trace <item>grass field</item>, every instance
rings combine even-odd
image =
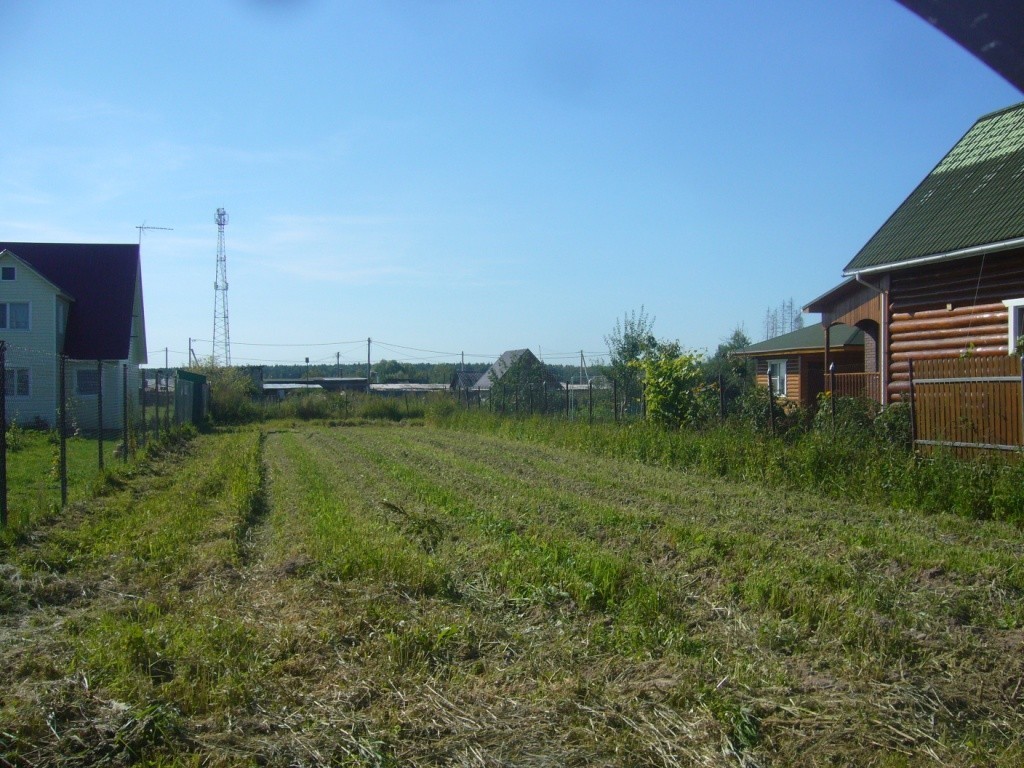
[[[1007,523],[872,508],[759,485],[730,482],[482,434],[403,425],[333,428],[284,425],[201,436],[126,476],[110,478],[101,496],[77,503],[23,544],[0,549],[0,765],[551,765],[1021,765],[1024,760],[1024,547],[1020,529]]]
[[[13,446],[8,446],[7,465],[9,490],[8,501],[11,527],[18,530],[27,530],[60,507],[59,443],[51,433],[31,430],[19,430]],[[88,495],[98,470],[98,445],[95,439],[74,436],[66,441],[69,501]],[[107,439],[105,443],[105,465],[109,467],[117,463],[113,453],[118,440]]]

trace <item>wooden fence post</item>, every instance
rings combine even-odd
[[[589,390],[589,422],[591,426],[593,423],[593,385],[591,381],[588,386]]]

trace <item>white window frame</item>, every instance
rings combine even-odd
[[[9,331],[31,331],[31,319],[32,315],[31,306],[31,302],[11,301],[0,302],[0,307],[4,307],[0,315],[0,330]],[[13,328],[10,324],[10,318],[11,314],[10,309],[12,305],[23,305],[26,307],[27,319],[27,325],[23,328]]]
[[[787,397],[787,385],[788,359],[770,359],[768,362],[767,373],[768,381],[774,395],[778,397]],[[781,376],[777,377],[778,387],[772,385],[772,368],[775,364],[781,366]]]
[[[1008,313],[1008,353],[1012,355],[1017,351],[1017,339],[1024,334],[1024,297],[1020,298],[1005,300],[1002,303],[1007,307]]]
[[[99,373],[96,369],[84,368],[78,368],[75,372],[75,393],[77,396],[94,397],[98,395],[102,386],[102,382],[100,378]],[[87,374],[92,376],[96,376],[96,391],[83,392],[80,382],[80,375]]]
[[[8,281],[14,281],[17,279],[17,275],[16,266],[11,265],[0,267],[0,280],[7,282]],[[5,274],[9,269],[11,277],[6,277]]]
[[[30,398],[32,395],[32,378],[31,369],[27,367],[11,367],[6,369],[6,376],[13,376],[14,386],[8,381],[5,390],[7,399],[16,398]],[[24,372],[27,383],[27,391],[23,394],[18,392],[18,375]]]

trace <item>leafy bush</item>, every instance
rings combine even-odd
[[[701,427],[715,418],[717,401],[717,386],[705,382],[702,367],[702,356],[694,352],[681,352],[675,349],[666,349],[648,355],[636,365],[643,371],[648,416],[655,424],[672,429],[677,429],[682,426]]]
[[[875,436],[882,444],[907,451],[912,449],[911,409],[908,403],[896,402],[885,407],[875,418],[872,425],[872,429]]]
[[[874,417],[879,407],[872,401],[864,398],[848,397],[834,397],[834,415],[833,411],[833,399],[830,393],[822,393],[818,395],[817,410],[813,418],[814,431],[836,433],[850,436],[865,437],[871,434]]]
[[[259,410],[253,400],[256,393],[256,387],[251,377],[241,370],[231,367],[218,367],[210,366],[199,371],[207,377],[210,387],[210,416],[216,422],[224,424],[237,424],[252,420],[259,416]]]
[[[766,387],[752,387],[738,397],[733,418],[736,422],[757,434],[766,435],[771,433],[773,417],[775,434],[780,436],[787,435],[795,436],[804,431],[811,418],[811,414],[805,409],[791,402],[776,398],[772,404],[774,410],[773,416],[769,416],[769,407],[770,395]]]

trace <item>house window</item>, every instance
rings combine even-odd
[[[30,370],[27,368],[15,368],[5,370],[5,379],[6,393],[7,397],[30,397]]]
[[[99,395],[100,387],[99,371],[90,369],[81,369],[76,371],[76,395]]]
[[[777,396],[784,397],[787,395],[787,381],[786,376],[787,362],[784,358],[780,360],[770,360],[768,363],[768,376],[772,392]]]
[[[13,266],[5,266],[0,269],[0,280],[5,281],[14,281],[16,278],[16,268]]]
[[[1024,298],[1006,300],[1002,301],[1008,310],[1008,353],[1013,354],[1016,352],[1024,352],[1024,350],[1019,349],[1018,340],[1024,333]]]
[[[29,329],[29,322],[30,314],[28,302],[6,302],[0,304],[0,329],[25,330]]]

